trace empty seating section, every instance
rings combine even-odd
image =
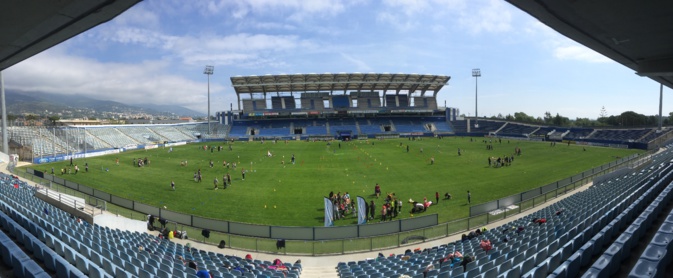
[[[87,128],[87,132],[92,135],[103,141],[114,148],[122,148],[128,145],[134,145],[139,144],[139,142],[128,136],[124,134],[115,128],[97,127],[93,128]]]
[[[337,132],[338,131],[351,131],[353,135],[354,134],[359,134],[358,130],[357,125],[354,119],[350,118],[345,119],[335,120],[330,120],[329,122],[330,126],[330,130],[333,134]]]
[[[656,131],[658,130],[654,130],[639,140],[641,142],[648,143],[653,140],[659,137],[667,134],[671,132],[672,130],[670,129],[668,130],[663,130],[659,132]]]
[[[384,126],[391,126],[390,120],[386,119],[374,118],[369,119],[358,119],[357,121],[359,125],[360,129],[360,134],[379,134],[384,133]]]
[[[562,138],[565,139],[571,139],[569,140],[583,139],[591,134],[594,130],[595,129],[583,128],[570,128],[568,133]]]
[[[252,112],[260,110],[265,110],[267,109],[267,105],[266,100],[262,99],[242,99],[243,107],[244,112]]]
[[[664,222],[659,228],[654,236],[647,246],[645,250],[636,263],[630,274],[631,277],[660,277],[665,276],[666,267],[671,264],[673,257],[673,221],[673,209],[666,214]],[[640,216],[644,221],[651,222],[655,215],[653,214],[660,212],[662,206],[657,204],[657,202],[664,203],[671,202],[673,186],[669,185],[655,201]],[[629,247],[633,247],[633,242],[638,240],[632,237],[630,244],[626,244],[617,247],[622,247],[621,259],[624,259]],[[645,225],[639,229],[647,229]],[[641,232],[635,234],[643,234]],[[619,264],[618,260],[615,264]],[[617,244],[616,241],[613,245]],[[633,232],[635,229],[631,229]],[[615,257],[617,259],[621,257]]]
[[[207,139],[221,139],[226,137],[228,133],[229,129],[229,125],[225,125],[214,122],[210,122],[210,133],[209,130],[209,126],[207,123],[191,124],[176,125],[176,128],[186,134],[192,134],[195,138],[198,133],[202,138]]]
[[[478,127],[475,126],[475,121],[471,121],[471,132],[481,133],[485,133],[494,132],[501,128],[505,123],[506,122],[500,122],[483,120],[479,120],[478,123]]]
[[[546,136],[550,135],[551,132],[556,130],[556,128],[552,127],[539,127],[536,131],[531,134],[531,137],[546,137]]]
[[[416,120],[405,118],[407,119],[393,119],[392,121],[395,127],[395,131],[400,133],[417,132],[426,132],[428,131],[421,122],[420,120]]]
[[[304,134],[311,135],[327,135],[327,126],[325,121],[312,120],[306,119],[293,119],[292,122],[295,129],[299,128],[303,128]]]
[[[381,99],[377,97],[368,97],[366,98],[358,98],[357,101],[357,108],[362,109],[377,108],[381,107]]]
[[[313,126],[306,126],[305,128],[306,134],[311,135],[327,135],[327,127],[324,125],[317,125]]]
[[[96,137],[91,135],[85,128],[55,128],[56,136],[69,143],[70,144],[76,145],[78,141],[81,142],[83,141],[86,145],[86,150],[92,150],[107,149],[112,148],[112,146]]]
[[[522,137],[522,136],[526,137],[533,132],[539,128],[535,126],[533,126],[527,125],[510,122],[497,132],[497,135],[502,136],[515,136]]]
[[[453,127],[453,130],[458,134],[462,134],[467,133],[467,121],[465,120],[455,120],[457,121],[452,121],[450,122]]]
[[[148,126],[149,129],[163,138],[170,142],[181,142],[194,140],[197,138],[192,134],[186,133],[180,130],[174,126],[168,125],[154,125],[152,126]]]
[[[291,134],[290,131],[290,122],[284,121],[275,121],[270,123],[267,125],[259,127],[260,133],[255,135],[266,136],[287,136]]]
[[[609,277],[617,270],[639,240],[651,226],[653,220],[673,198],[673,163],[668,162],[673,158],[673,151],[669,149],[652,156],[652,161],[647,168],[603,181],[536,212],[487,231],[470,240],[458,241],[423,250],[374,259],[338,263],[336,270],[340,277],[398,277],[402,275],[413,277],[425,277],[423,273],[427,266],[432,265],[434,269],[427,272],[427,277],[547,277],[577,277],[582,269],[589,269],[583,274],[587,277]],[[673,212],[665,212],[668,216],[631,271],[631,277],[653,277],[662,273],[673,259],[671,240],[673,236]],[[474,261],[464,266],[442,260],[456,251],[474,257]],[[480,239],[490,239],[494,248],[486,253],[480,246]],[[532,220],[545,218],[547,223],[539,224]]]
[[[647,134],[653,130],[651,129],[622,130],[599,129],[590,136],[590,139],[595,139],[613,141],[635,141],[639,139]]]
[[[126,126],[128,127],[118,128],[119,131],[141,144],[150,144],[155,143],[161,141],[167,141],[167,139],[160,136],[152,131],[148,128],[144,126]]]
[[[348,96],[344,95],[335,95],[331,97],[332,99],[332,107],[335,108],[346,108],[350,107],[350,101]]]
[[[191,248],[144,233],[131,232],[101,227],[97,225],[79,224],[67,213],[56,208],[33,196],[33,191],[31,187],[5,174],[0,174],[0,225],[6,233],[0,232],[0,247],[5,264],[12,267],[17,277],[64,277],[195,277],[195,271],[187,266],[177,256],[196,262],[200,269],[206,269],[215,277],[299,277],[302,269],[300,264],[284,263],[280,269],[269,268],[274,264],[268,261],[248,260],[238,257]],[[21,245],[26,254],[22,253],[22,249],[16,246],[8,236]],[[18,190],[9,184],[20,183]]]
[[[77,150],[76,146],[71,146],[54,135],[53,131],[48,130],[44,127],[7,127],[9,139],[20,145],[32,147],[33,156],[38,157],[55,153],[68,153]]]
[[[396,95],[385,95],[385,106],[388,107],[397,107],[399,106],[397,100]]]
[[[247,132],[248,127],[244,125],[240,125],[234,124],[231,128],[229,135],[231,137],[243,137],[248,135]]]
[[[183,142],[197,140],[196,133],[205,138],[226,138],[229,126],[213,122],[211,126],[211,134],[208,136],[208,124],[142,125],[102,126],[70,127],[8,127],[9,139],[19,145],[31,147],[35,157],[49,156],[59,154],[67,154],[114,148],[122,148],[129,145],[150,144],[169,142]]]
[[[434,131],[439,132],[453,132],[453,130],[448,122],[444,121],[435,121],[431,123],[434,123],[436,130]]]
[[[414,106],[412,107],[419,107],[431,109],[437,109],[437,105],[436,98],[432,97],[413,97],[414,102]]]

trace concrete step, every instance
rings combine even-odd
[[[318,277],[337,278],[339,277],[337,272],[334,266],[326,266],[324,267],[303,267],[301,274],[301,277]]]

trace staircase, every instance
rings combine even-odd
[[[301,276],[304,277],[332,277],[337,278],[339,277],[337,272],[334,267],[312,267],[304,266],[302,269]]]

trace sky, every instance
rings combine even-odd
[[[6,89],[65,94],[84,94],[93,98],[116,101],[128,104],[149,102],[183,106],[206,114],[208,107],[208,78],[203,73],[205,65],[214,65],[214,73],[210,79],[211,114],[237,107],[235,93],[230,81],[231,76],[308,73],[413,73],[451,76],[450,82],[437,94],[438,104],[458,108],[461,114],[475,116],[475,78],[471,76],[472,68],[480,68],[482,75],[478,80],[478,115],[488,117],[522,112],[535,117],[543,117],[546,112],[571,118],[598,118],[603,106],[608,115],[618,115],[627,110],[647,115],[658,114],[659,84],[649,78],[639,77],[631,70],[559,34],[503,0],[220,0],[216,1],[146,0],[134,6],[113,20],[98,26],[3,71]],[[665,93],[663,115],[673,111],[673,106],[667,105]]]

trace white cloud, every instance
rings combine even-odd
[[[604,56],[584,46],[577,44],[573,45],[568,45],[558,46],[555,48],[553,53],[556,58],[560,60],[573,60],[589,62],[596,63],[601,63],[610,62],[611,60]]]
[[[531,19],[532,23],[525,30],[525,32],[535,39],[542,38],[538,40],[544,48],[549,50],[553,57],[559,60],[572,60],[593,63],[603,63],[610,62],[610,59],[562,35],[556,31],[536,20]]]
[[[185,64],[190,65],[197,65],[205,63],[211,63],[224,65],[241,64],[256,64],[251,61],[261,59],[273,59],[275,54],[298,49],[305,51],[318,48],[315,43],[295,35],[274,35],[241,33],[224,36],[220,36],[216,34],[206,34],[195,36],[173,36],[150,30],[130,27],[131,28],[117,28],[112,33],[102,32],[100,39],[126,44],[135,44],[162,52],[168,57],[175,57]]]
[[[372,68],[364,61],[360,59],[358,59],[350,55],[344,53],[340,53],[341,56],[345,59],[353,64],[354,64],[356,71],[361,72],[371,72]]]
[[[475,34],[486,32],[493,33],[512,31],[512,15],[510,11],[511,7],[506,2],[499,0],[432,0],[428,1],[420,0],[391,0],[383,2],[385,8],[377,13],[377,20],[390,25],[401,31],[408,31],[417,28],[429,28],[439,31],[444,31],[456,25],[469,32]],[[442,25],[436,24],[441,21]]]
[[[58,51],[49,50],[22,62],[6,70],[6,85],[8,89],[36,92],[42,92],[73,95],[84,95],[128,104],[152,102],[158,104],[167,104],[184,106],[205,113],[207,103],[206,82],[196,82],[170,73],[172,65],[165,61],[144,61],[136,63],[105,63],[93,60],[69,55]],[[211,98],[216,94],[225,90],[223,86],[211,82]]]
[[[196,5],[204,9],[211,14],[218,14],[227,13],[238,19],[241,19],[255,15],[279,15],[286,19],[293,21],[301,21],[307,18],[323,17],[326,16],[332,17],[342,13],[350,6],[358,4],[361,1],[353,0],[312,0],[308,1],[300,0],[238,0],[234,1],[230,0],[217,0],[215,1],[195,1]]]
[[[478,11],[475,14],[472,9],[470,10],[462,10],[459,20],[460,26],[474,34],[485,32],[493,33],[506,32],[512,30],[512,13],[507,9],[512,8],[508,4],[501,0],[489,0],[487,1],[479,1],[478,6],[473,7]],[[476,5],[477,1],[473,1],[469,4]]]

